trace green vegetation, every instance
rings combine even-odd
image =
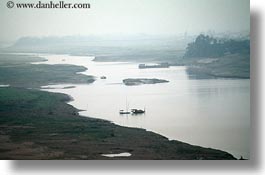
[[[224,39],[218,40],[212,37],[201,35],[199,35],[194,42],[190,43],[187,48],[184,57],[181,62],[183,64],[187,66],[187,73],[193,78],[216,78],[220,77],[225,78],[250,78],[250,40],[231,40],[233,39],[226,40]]]
[[[189,43],[186,50],[184,57],[188,58],[193,57],[198,57],[196,58],[205,57],[221,57],[228,54],[250,54],[250,41],[248,40],[238,40],[228,39],[230,40],[221,39],[219,40],[215,38],[201,34],[196,38],[195,42]]]
[[[7,88],[0,88],[0,158],[3,159],[112,159],[110,158],[102,157],[101,154],[117,153],[124,152],[129,152],[133,155],[122,159],[235,159],[232,155],[222,151],[194,146],[177,141],[171,141],[157,134],[140,129],[121,127],[107,121],[83,117],[78,116],[76,109],[64,102],[71,100],[66,95],[19,88]],[[120,159],[122,158],[111,158],[114,159]]]

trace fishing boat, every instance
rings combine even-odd
[[[104,76],[99,77],[102,79],[106,79],[108,77]]]
[[[119,114],[123,115],[124,114],[132,114],[130,113],[132,112],[128,111],[128,107],[127,98],[126,99],[126,110],[121,110],[120,109]]]
[[[132,114],[144,114],[145,112],[145,108],[144,110],[140,109],[131,109]]]
[[[119,114],[130,114],[132,112],[128,111],[121,110],[120,109]]]

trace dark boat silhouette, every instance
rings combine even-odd
[[[121,110],[120,109],[119,114],[130,114],[132,112],[128,111]]]
[[[140,109],[131,109],[132,114],[144,114],[145,112],[145,108],[144,110]]]

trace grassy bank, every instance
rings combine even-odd
[[[82,84],[91,83],[94,81],[93,77],[81,74],[75,74],[78,72],[82,72],[86,70],[86,68],[81,66],[65,65],[52,65],[38,64],[34,65],[29,63],[35,62],[44,61],[45,59],[38,57],[24,55],[4,54],[0,54],[0,84],[8,84],[15,87],[19,87],[36,88],[49,84],[56,84],[69,83]]]
[[[90,83],[94,81],[93,77],[77,74],[75,73],[86,69],[82,67],[69,65],[31,65],[30,62],[43,60],[44,59],[27,56],[0,54],[0,84],[8,84],[12,87],[4,87],[0,88],[0,159],[109,159],[111,158],[102,157],[101,154],[128,152],[133,155],[123,159],[235,159],[232,155],[222,151],[194,146],[177,141],[170,141],[166,138],[157,134],[140,129],[121,127],[107,121],[79,116],[78,110],[67,104],[70,99],[67,95],[51,93],[27,88],[37,88],[43,85],[62,83]]]
[[[0,88],[0,158],[3,159],[109,159],[101,156],[101,154],[129,152],[133,155],[124,159],[235,159],[231,155],[225,152],[191,145],[177,141],[170,141],[164,137],[157,134],[140,129],[121,127],[107,121],[83,117],[79,116],[76,109],[64,102],[71,100],[66,95],[19,88],[12,88]]]

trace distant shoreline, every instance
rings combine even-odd
[[[166,138],[158,134],[141,129],[122,127],[105,120],[83,117],[78,114],[78,110],[66,103],[70,100],[70,97],[64,94],[60,94],[22,88],[15,88],[9,81],[8,77],[3,77],[8,79],[3,82],[0,80],[0,84],[11,84],[11,87],[6,87],[0,88],[0,95],[6,95],[0,98],[1,118],[0,131],[3,133],[0,140],[0,148],[5,151],[0,153],[1,159],[109,159],[111,158],[102,157],[101,154],[128,152],[133,155],[129,157],[115,157],[110,159],[196,159],[235,159],[232,155],[226,152],[214,149],[195,146],[174,140],[170,141]],[[47,65],[46,68],[53,69],[58,67]],[[19,118],[22,121],[18,123],[13,123],[13,121],[18,121]],[[29,69],[33,69],[38,65],[33,65]],[[8,106],[13,106],[10,112]],[[15,103],[18,99],[21,103]],[[15,100],[4,100],[7,98]],[[24,103],[24,107],[19,105]],[[13,94],[11,97],[7,94]],[[76,77],[72,79],[76,81]]]
[[[250,79],[250,77],[248,76],[232,75],[220,75],[212,73],[211,73],[208,71],[204,70],[201,68],[195,68],[191,66],[186,66],[187,68],[186,70],[188,75],[192,78],[192,77],[196,79],[216,79],[220,78],[235,79]]]

